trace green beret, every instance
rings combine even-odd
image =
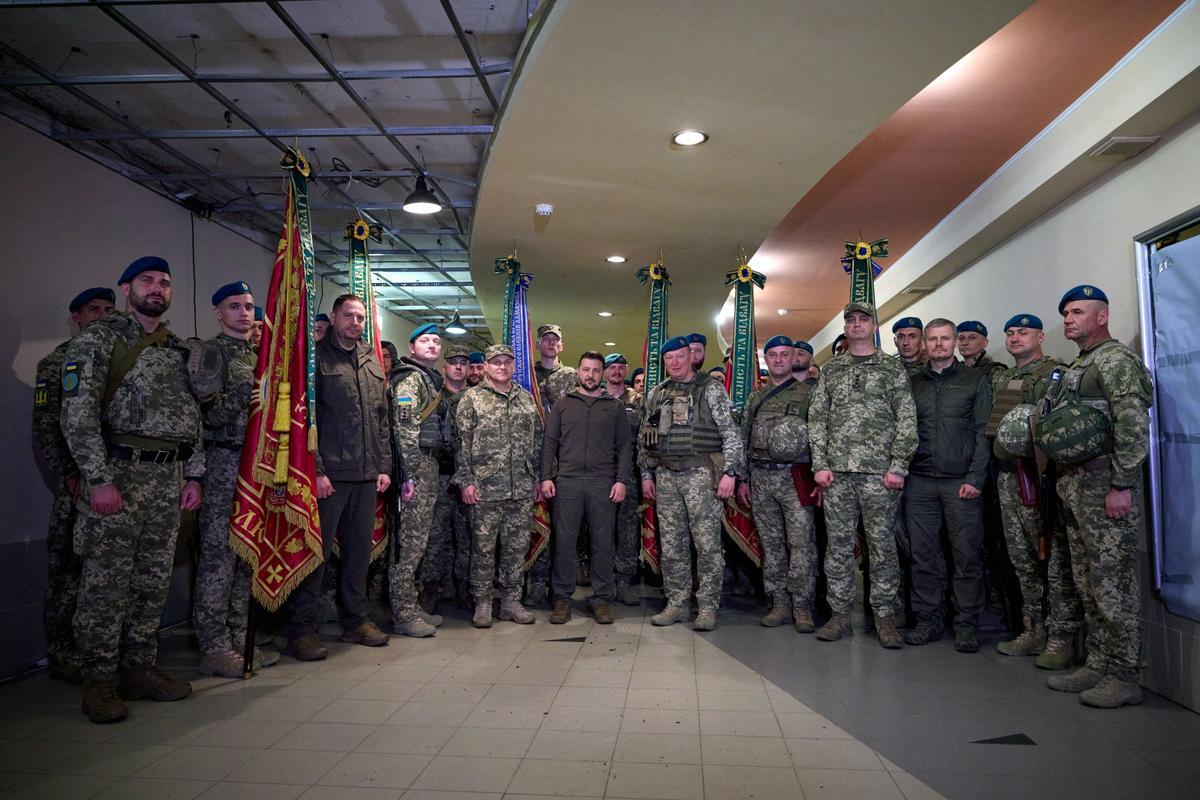
[[[408,340],[410,344],[422,335],[431,334],[441,337],[442,333],[440,327],[435,323],[426,323],[414,329],[410,335]]]

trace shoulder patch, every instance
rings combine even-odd
[[[64,397],[71,397],[77,394],[79,383],[79,367],[77,361],[69,361],[64,364],[62,376],[62,386]]]
[[[35,384],[34,401],[35,407],[42,407],[48,404],[49,399],[49,395],[47,387],[47,381],[44,379],[38,379]]]
[[[411,420],[414,406],[415,406],[414,398],[408,395],[396,395],[395,402],[400,421],[407,422]]]

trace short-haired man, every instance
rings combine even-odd
[[[483,379],[485,371],[484,362],[484,353],[480,351],[473,351],[468,356],[469,366],[468,364],[467,381],[468,387],[477,386]]]
[[[94,724],[122,721],[129,711],[122,700],[178,701],[192,693],[190,684],[172,677],[157,666],[157,633],[169,583],[182,510],[196,510],[201,503],[204,468],[200,408],[193,391],[182,344],[161,319],[171,305],[173,289],[169,264],[162,258],[147,255],[130,264],[117,282],[131,311],[127,314],[107,314],[88,325],[68,345],[61,376],[63,434],[81,478],[73,542],[83,566],[73,625],[84,684],[83,710]]]
[[[946,592],[946,565],[942,556],[941,531],[944,520],[954,565],[953,589],[955,604],[955,649],[962,653],[978,652],[977,628],[984,605],[982,490],[986,481],[990,452],[985,428],[992,404],[991,386],[985,373],[970,368],[954,357],[955,325],[940,317],[926,324],[923,341],[929,363],[910,379],[917,410],[919,443],[905,490],[905,510],[912,560],[912,603],[918,623],[904,638],[909,645],[923,645],[941,637],[944,600]]]
[[[721,538],[722,505],[735,491],[737,479],[746,477],[744,448],[738,428],[733,420],[731,403],[722,386],[705,374],[696,372],[686,337],[667,339],[660,351],[668,377],[646,395],[639,439],[639,460],[643,496],[656,502],[664,588],[667,598],[667,608],[652,617],[652,625],[665,626],[688,618],[691,589],[691,552],[694,545],[699,586],[696,592],[699,609],[693,628],[701,632],[715,629],[724,565]]]
[[[390,487],[392,470],[390,409],[383,368],[373,349],[362,340],[366,317],[366,303],[357,295],[345,294],[335,299],[329,333],[317,343],[316,399],[319,424],[316,456],[317,492],[324,560],[293,592],[287,602],[289,618],[285,627],[288,654],[305,661],[325,659],[329,651],[317,639],[316,628],[324,571],[336,537],[340,541],[339,610],[343,632],[341,641],[381,647],[390,637],[371,621],[366,589],[375,520],[376,496]]]
[[[70,339],[60,344],[37,364],[32,418],[34,440],[47,467],[56,479],[57,485],[51,509],[47,538],[48,566],[43,616],[50,678],[81,683],[79,658],[72,628],[80,577],[80,561],[73,549],[72,538],[76,515],[75,505],[79,492],[79,471],[69,451],[61,425],[62,389],[62,370]],[[94,287],[80,292],[68,305],[71,336],[76,335],[92,322],[108,315],[115,307],[115,293],[109,287]]]
[[[956,329],[957,347],[963,363],[967,366],[985,373],[991,379],[996,372],[1007,367],[1003,364],[992,360],[987,354],[988,340],[988,329],[982,322],[975,320],[970,320],[957,324]]]
[[[897,649],[903,646],[895,624],[895,603],[899,577],[894,530],[894,519],[917,440],[915,411],[908,381],[901,366],[875,346],[876,329],[875,310],[871,304],[852,302],[843,309],[845,352],[830,360],[821,374],[810,401],[809,423],[814,481],[822,488],[828,537],[825,564],[831,617],[816,634],[821,641],[834,641],[852,633],[849,615],[853,597],[854,540],[861,517],[871,568],[870,598],[877,637],[884,648]]]
[[[893,335],[898,357],[905,369],[907,374],[911,376],[920,370],[926,362],[923,347],[923,332],[924,326],[919,317],[907,316],[896,321],[892,327]]]
[[[393,368],[399,359],[398,349],[394,343],[385,340],[381,342],[382,363],[385,376],[390,376]]]
[[[256,352],[261,342],[264,323],[264,310],[262,306],[254,305],[254,319],[248,339],[251,346]]]
[[[1140,518],[1142,511],[1142,465],[1148,456],[1150,407],[1154,388],[1145,367],[1131,350],[1110,336],[1108,298],[1098,286],[1082,285],[1069,290],[1059,303],[1066,337],[1079,347],[1079,355],[1047,393],[1051,414],[1039,421],[1039,441],[1046,453],[1058,462],[1058,493],[1066,508],[1067,533],[1076,588],[1082,599],[1088,629],[1086,665],[1070,674],[1051,676],[1046,683],[1056,691],[1079,692],[1081,703],[1098,708],[1114,708],[1143,701],[1138,681],[1141,664],[1142,626],[1139,569]],[[1059,426],[1054,410],[1066,415],[1066,423]],[[1080,426],[1093,434],[1080,441]]]
[[[704,372],[703,366],[706,355],[707,337],[703,334],[696,332],[687,335],[688,346],[691,356],[691,361],[693,370],[698,373]]]
[[[576,587],[577,549],[581,525],[586,517],[589,534],[593,616],[598,624],[613,623],[611,604],[615,598],[614,557],[615,512],[633,482],[629,424],[622,404],[602,388],[604,356],[591,350],[581,356],[577,370],[579,385],[554,404],[546,424],[541,455],[542,495],[552,499],[552,519],[554,539],[551,624],[563,624],[570,619],[570,603]]]
[[[800,501],[792,469],[802,464],[806,470],[811,460],[807,421],[812,386],[794,377],[795,345],[788,336],[776,336],[765,342],[764,353],[770,384],[753,393],[747,399],[742,418],[742,438],[747,444],[750,479],[738,485],[738,499],[751,509],[763,548],[763,584],[773,606],[759,622],[765,627],[776,627],[791,619],[797,632],[810,633],[814,631],[813,608],[817,561],[813,507]]]
[[[442,374],[435,368],[442,351],[441,328],[429,322],[414,329],[408,343],[409,355],[398,361],[389,377],[393,404],[392,430],[404,467],[405,478],[400,490],[400,517],[397,531],[399,538],[389,570],[389,582],[394,631],[411,637],[422,638],[434,635],[442,617],[427,612],[419,605],[415,581],[416,571],[426,552],[436,503],[449,493],[450,475],[440,470],[440,463],[452,457],[458,442],[450,405],[443,391]]]
[[[631,373],[630,382],[631,388],[640,395],[644,394],[645,371],[643,367],[638,367]]]
[[[794,353],[792,368],[792,375],[798,382],[805,382],[814,387],[817,380],[810,377],[810,371],[814,358],[814,349],[810,343],[802,339],[793,339]]]
[[[331,324],[330,317],[325,313],[318,313],[314,319],[314,340],[318,342],[324,339]]]
[[[1018,405],[1040,408],[1054,370],[1065,368],[1059,360],[1043,354],[1044,333],[1042,320],[1034,314],[1016,314],[1004,326],[1006,350],[1015,359],[1015,367],[997,372],[993,379],[994,404],[988,423],[988,435],[997,439],[993,451],[999,502],[1008,557],[1020,582],[1023,630],[1014,640],[997,643],[997,652],[1011,656],[1037,655],[1037,666],[1047,669],[1065,669],[1073,660],[1073,639],[1082,625],[1083,612],[1071,578],[1069,548],[1064,527],[1056,520],[1050,521],[1050,543],[1047,565],[1046,612],[1043,616],[1043,593],[1038,548],[1042,517],[1037,503],[1027,505],[1022,499],[1017,471],[1024,471],[1032,483],[1035,470],[1028,416],[1017,416],[1014,411]],[[1015,426],[1030,446],[1029,454],[1017,457],[1003,445],[1006,438],[998,435],[1002,425],[1010,430]],[[1007,424],[1005,419],[1008,414],[1015,414]]]
[[[216,395],[202,403],[205,449],[207,456],[204,494],[199,515],[200,548],[194,594],[193,625],[201,651],[198,673],[234,678],[242,676],[252,572],[244,560],[237,557],[230,546],[229,529],[244,437],[247,426],[257,358],[249,340],[254,324],[254,300],[249,285],[242,280],[223,285],[212,296],[213,312],[221,331],[207,343],[219,353],[225,367],[225,380]],[[255,648],[256,667],[268,666],[279,660],[278,652]]]
[[[641,545],[641,523],[638,508],[640,500],[640,482],[631,480],[617,513],[616,549],[614,556],[614,567],[616,575],[616,593],[618,601],[628,606],[641,605],[641,599],[632,585],[637,576]],[[636,463],[636,441],[642,413],[642,396],[630,386],[626,385],[627,361],[621,353],[611,353],[605,357],[605,390],[621,402],[629,426],[632,455],[632,463]]]
[[[514,353],[508,345],[490,345],[485,352],[485,379],[477,386],[468,389],[459,402],[456,417],[460,440],[454,482],[460,489],[462,501],[472,508],[471,586],[476,606],[472,623],[477,628],[492,627],[492,577],[498,576],[501,595],[499,618],[529,625],[536,619],[520,602],[522,569],[529,544],[533,502],[540,499],[539,473],[543,426],[531,394],[513,381]]]

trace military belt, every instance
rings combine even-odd
[[[1062,474],[1072,475],[1086,473],[1103,471],[1109,469],[1111,462],[1109,455],[1103,455],[1081,464],[1071,465],[1060,465],[1059,468]]]
[[[694,468],[710,466],[712,462],[710,456],[705,455],[690,458],[670,459],[659,457],[659,465],[673,471],[681,471]]]
[[[751,459],[750,463],[752,468],[763,470],[777,471],[789,469],[794,465],[790,463],[778,462],[767,460]]]
[[[150,450],[129,446],[113,444],[108,447],[108,455],[113,458],[144,463],[167,464],[187,460],[193,454],[193,449],[185,445],[174,449]]]

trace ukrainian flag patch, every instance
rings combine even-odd
[[[63,368],[62,383],[63,394],[65,397],[76,396],[79,384],[79,367],[77,362],[72,361],[66,363]]]

